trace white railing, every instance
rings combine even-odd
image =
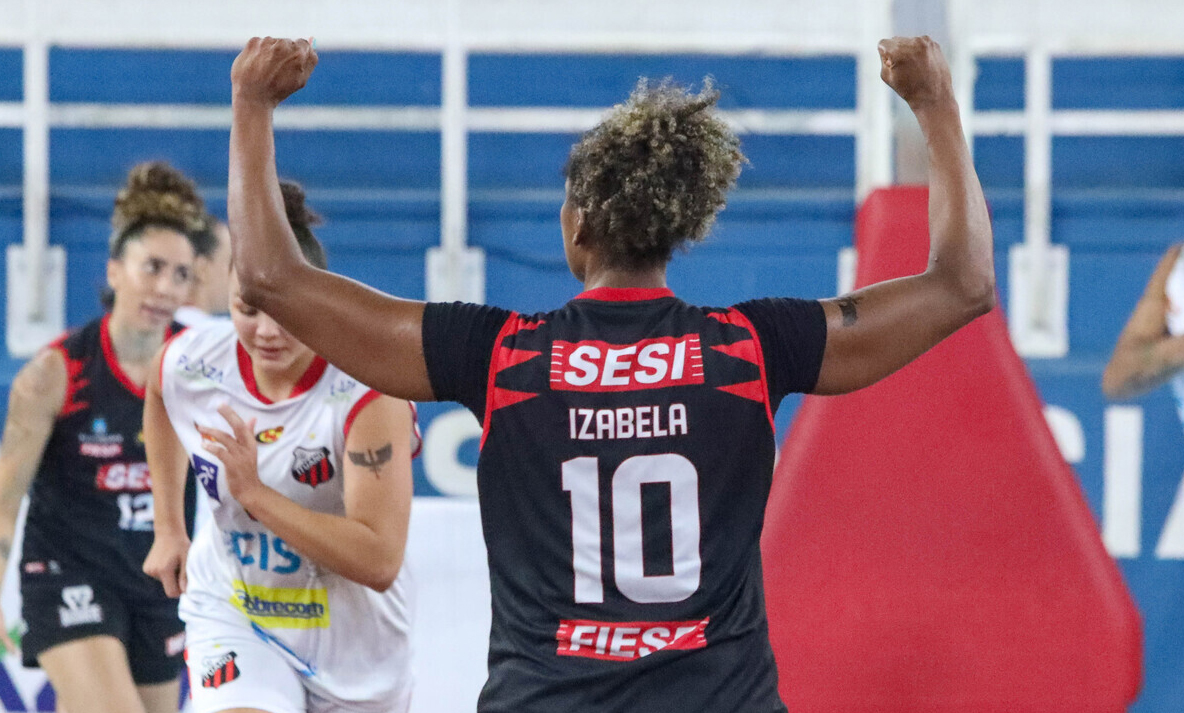
[[[25,102],[0,104],[0,125],[25,129],[25,235],[22,256],[27,280],[18,275],[16,288],[25,296],[14,296],[10,281],[8,347],[15,355],[27,355],[60,330],[62,306],[46,304],[48,294],[55,292],[42,268],[48,243],[48,132],[54,127],[226,128],[230,123],[229,107],[180,105],[52,104],[48,101],[48,46],[238,48],[250,34],[302,36],[315,32],[323,52],[334,48],[438,51],[443,59],[441,107],[291,107],[276,112],[277,128],[356,130],[438,130],[441,134],[441,242],[427,257],[429,298],[483,300],[483,256],[467,244],[466,136],[470,131],[577,132],[593,127],[601,112],[562,108],[472,108],[467,105],[467,58],[471,52],[662,53],[781,56],[836,54],[857,57],[858,105],[851,111],[741,111],[725,113],[740,132],[772,134],[834,134],[855,136],[857,196],[892,181],[890,95],[880,82],[876,41],[890,30],[890,5],[882,0],[838,0],[821,6],[803,1],[737,0],[727,4],[657,0],[643,4],[619,0],[573,5],[567,2],[452,0],[447,2],[358,0],[333,6],[314,0],[211,1],[200,5],[131,0],[116,4],[83,4],[62,0],[25,0],[0,6],[0,42],[25,48]]]
[[[1070,347],[1067,323],[1069,254],[1067,248],[1050,241],[1052,136],[1163,136],[1184,134],[1184,111],[1069,111],[1052,109],[1052,61],[1059,57],[1088,56],[1184,56],[1178,29],[1184,25],[1184,4],[1175,0],[1132,0],[1116,5],[1106,0],[949,0],[952,40],[970,62],[989,57],[1023,57],[1025,69],[1025,103],[1023,111],[973,111],[973,91],[960,94],[960,101],[974,136],[1004,135],[1024,137],[1024,243],[1012,250],[1008,317],[1013,340],[1022,355],[1030,357],[1065,357]]]
[[[48,133],[51,127],[135,127],[226,128],[230,121],[228,106],[73,104],[48,102],[48,46],[237,48],[248,34],[305,35],[314,31],[324,52],[338,48],[437,51],[444,58],[440,107],[290,107],[277,112],[277,128],[441,131],[441,242],[429,259],[429,296],[481,299],[481,254],[467,245],[466,145],[469,131],[578,132],[593,126],[601,112],[583,109],[468,107],[466,60],[471,52],[664,53],[783,56],[837,54],[857,57],[857,102],[852,111],[742,111],[726,113],[738,130],[745,133],[850,135],[856,138],[856,196],[892,181],[893,145],[890,95],[880,82],[876,40],[891,33],[891,4],[886,0],[840,0],[830,3],[735,0],[727,4],[672,0],[639,3],[617,0],[573,5],[559,0],[403,0],[360,0],[331,6],[318,0],[214,0],[200,5],[134,0],[117,3],[79,3],[68,0],[10,0],[0,3],[0,44],[24,47],[24,102],[0,104],[0,126],[24,128],[24,242],[20,255],[22,268],[9,293],[9,348],[24,355],[61,328],[53,319],[62,307],[42,279],[57,264],[48,248]],[[1184,135],[1184,111],[1059,111],[1051,109],[1051,61],[1060,56],[1181,54],[1176,29],[1184,25],[1184,4],[1162,0],[1133,0],[1095,26],[1082,19],[1108,9],[1105,0],[949,0],[951,60],[968,134],[1025,137],[1025,240],[1013,254],[1010,317],[1016,344],[1026,356],[1063,356],[1067,351],[1067,251],[1050,242],[1052,136],[1059,135]],[[1026,99],[1023,111],[973,111],[973,81],[977,59],[994,56],[1023,56],[1026,68]]]

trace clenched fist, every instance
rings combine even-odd
[[[950,71],[939,45],[927,36],[907,38],[897,37],[883,40],[877,45],[882,64],[881,79],[907,102],[914,112],[928,105],[945,101],[953,101],[953,92]]]
[[[273,107],[304,86],[317,63],[317,54],[308,40],[300,39],[296,40],[254,37],[250,40],[234,61],[231,71],[232,86],[235,97],[260,102]]]

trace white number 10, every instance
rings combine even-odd
[[[616,588],[630,600],[640,603],[676,602],[684,600],[699,588],[701,571],[698,475],[693,463],[676,453],[630,457],[617,468],[612,479],[612,518]],[[571,496],[574,595],[576,603],[602,603],[604,599],[602,575],[598,458],[580,457],[562,463],[562,487]],[[646,575],[644,571],[641,486],[648,483],[669,483],[670,495],[673,573],[664,575]]]

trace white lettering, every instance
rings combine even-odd
[[[676,344],[673,365],[671,374],[673,380],[678,380],[682,379],[684,370],[686,353],[686,341],[681,341]]]
[[[654,343],[643,347],[638,356],[637,363],[643,370],[636,372],[634,376],[639,383],[648,384],[658,383],[666,376],[668,366],[666,360],[655,358],[657,354],[665,355],[670,353],[670,347],[664,343]]]
[[[610,651],[612,655],[625,658],[633,658],[633,649],[637,643],[637,636],[642,630],[636,627],[617,627],[613,633]]]
[[[590,635],[597,631],[598,627],[589,625],[577,625],[572,628],[570,650],[575,651],[579,650],[582,646],[593,646],[594,640]],[[584,638],[587,634],[588,638]]]
[[[664,437],[668,435],[668,431],[662,427],[662,422],[659,416],[658,407],[654,406],[650,407],[653,415],[654,427],[654,433],[655,437]]]
[[[593,409],[579,409],[578,413],[583,419],[579,434],[579,439],[584,440],[594,440],[595,436],[590,432],[590,428],[595,412]]]
[[[569,435],[574,440],[599,440],[662,437],[687,435],[689,430],[686,404],[676,403],[665,407],[653,405],[604,409],[569,409]]]
[[[574,372],[569,371],[564,374],[564,380],[574,386],[587,386],[596,380],[598,368],[594,362],[588,361],[585,357],[597,360],[601,357],[599,349],[593,346],[583,345],[574,350],[569,358],[569,363],[573,368],[582,371],[582,375],[577,376]]]
[[[616,418],[616,438],[630,438],[634,437],[634,411],[630,408],[619,408],[615,410]]]
[[[630,356],[636,352],[636,346],[631,346],[620,349],[608,349],[603,373],[600,384],[607,386],[623,386],[631,383],[628,375],[618,375],[619,372],[629,370],[633,365],[631,360],[620,361],[620,357]]]
[[[596,653],[601,654],[605,654],[607,649],[607,645],[611,628],[606,626],[607,627],[600,627],[596,642]]]
[[[597,427],[596,438],[599,440],[608,438],[609,439],[615,438],[613,424],[614,418],[614,411],[611,409],[600,409],[596,411],[596,421]]]
[[[669,411],[669,427],[670,435],[686,435],[688,431],[687,422],[687,414],[685,404],[677,403],[671,405]]]
[[[637,437],[642,438],[649,438],[653,435],[650,429],[652,416],[651,407],[638,407],[636,415],[636,425]]]
[[[655,651],[662,650],[669,642],[670,630],[664,627],[655,627],[645,631],[642,637],[642,642],[646,645],[639,648],[639,656],[645,656]]]

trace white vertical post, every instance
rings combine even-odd
[[[441,247],[429,249],[427,257],[427,298],[431,301],[461,300],[480,303],[484,301],[484,256],[481,250],[467,248],[467,103],[467,50],[461,33],[459,0],[448,0],[446,7],[446,37],[442,60],[441,177]]]
[[[6,303],[6,346],[13,356],[28,357],[64,329],[65,255],[61,247],[48,247],[49,215],[49,45],[38,17],[40,12],[38,0],[25,0],[26,29],[23,56],[23,244],[9,246],[6,251],[7,298]]]
[[[879,40],[891,35],[892,21],[892,4],[878,0],[865,0],[863,14],[863,47],[857,57],[857,111],[859,126],[856,138],[856,200],[861,201],[875,188],[893,183],[893,135],[891,93],[880,79],[880,60],[877,48]]]
[[[1051,188],[1051,130],[1050,125],[1051,103],[1051,57],[1042,47],[1036,46],[1026,56],[1026,89],[1025,94],[1026,116],[1024,178],[1025,184],[1024,237],[1034,269],[1031,277],[1034,285],[1042,281],[1045,256],[1050,240]],[[1041,290],[1033,290],[1034,299]]]
[[[24,108],[23,147],[24,166],[23,189],[23,233],[25,266],[29,275],[28,287],[31,291],[26,302],[27,318],[30,322],[44,322],[46,311],[43,276],[48,236],[49,189],[49,113],[48,44],[37,30],[35,16],[29,15],[30,37],[25,44],[23,58]],[[26,5],[30,14],[34,12],[35,0],[30,0]]]
[[[467,102],[467,55],[460,36],[458,0],[448,0],[446,41],[442,61],[442,82],[441,173],[442,183],[441,206],[442,247],[447,251],[455,251],[464,247],[467,237],[467,137],[466,124]]]
[[[1068,305],[1068,250],[1050,243],[1052,137],[1051,132],[1051,56],[1045,47],[1037,44],[1026,54],[1024,244],[1013,246],[1010,256],[1009,320],[1012,337],[1018,352],[1024,357],[1063,357],[1068,351],[1067,309]]]
[[[947,17],[949,26],[950,46],[947,51],[950,63],[955,96],[959,107],[965,137],[972,156],[974,149],[974,99],[977,76],[977,66],[969,8],[966,0],[949,0]]]

